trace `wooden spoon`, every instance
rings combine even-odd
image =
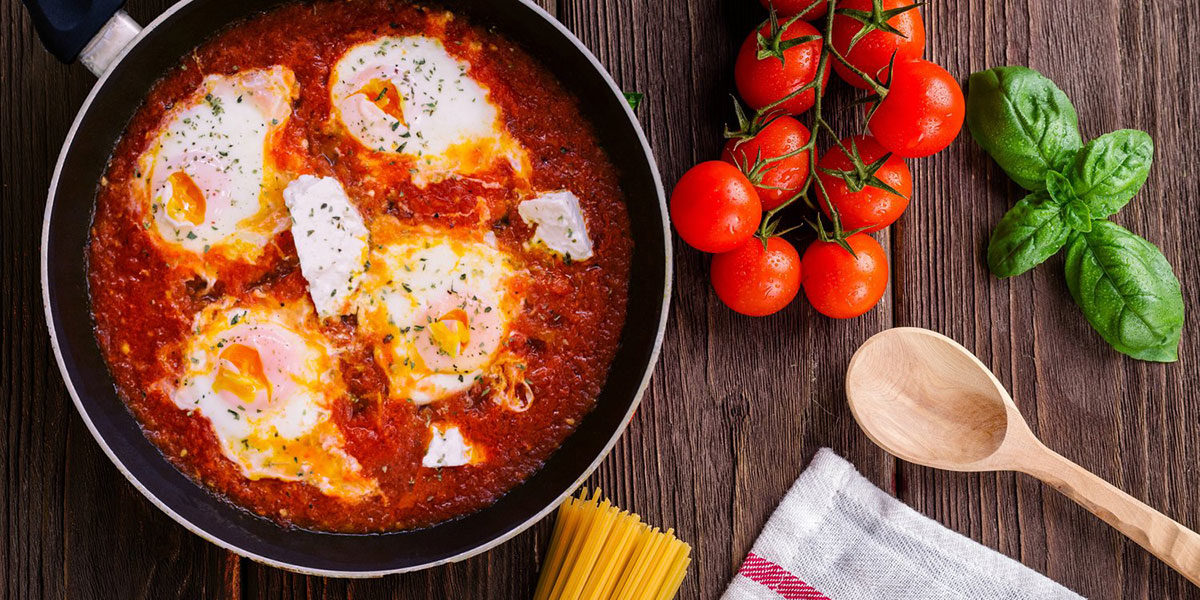
[[[965,472],[1006,470],[1024,472],[1051,485],[1167,563],[1193,583],[1200,586],[1200,536],[1043,445],[1030,430],[1007,391],[984,364],[960,344],[936,332],[918,328],[895,328],[879,333],[865,342],[852,357],[846,378],[847,399],[855,419],[870,439],[893,455],[907,461],[931,467]]]

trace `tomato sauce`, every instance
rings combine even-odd
[[[382,0],[353,0],[289,5],[232,26],[195,50],[156,84],[120,139],[99,188],[88,253],[89,285],[97,337],[121,395],[147,435],[177,468],[237,505],[285,525],[344,532],[374,532],[427,526],[486,507],[537,470],[591,409],[607,375],[623,327],[632,244],[627,214],[615,172],[573,98],[534,58],[498,34],[432,7]],[[211,303],[268,290],[274,298],[309,301],[290,232],[278,233],[254,262],[227,260],[215,265],[217,279],[210,283],[153,237],[135,189],[143,183],[137,165],[172,106],[193,94],[205,76],[283,64],[295,73],[299,93],[273,158],[290,173],[337,177],[365,219],[394,218],[403,224],[439,228],[478,226],[483,205],[500,248],[521,261],[525,309],[510,323],[509,348],[523,359],[534,400],[526,412],[512,412],[487,399],[479,386],[424,406],[387,398],[387,379],[349,318],[326,320],[324,335],[341,349],[339,367],[349,393],[332,401],[332,418],[345,437],[345,449],[379,485],[380,493],[365,500],[340,500],[306,484],[273,479],[249,480],[223,452],[206,417],[179,409],[169,397],[183,371],[183,356],[195,314]],[[332,67],[348,48],[381,35],[429,35],[442,37],[450,54],[470,63],[469,75],[486,87],[511,135],[525,147],[533,169],[530,183],[535,190],[570,189],[579,199],[595,249],[592,259],[576,263],[526,249],[533,230],[516,214],[517,196],[510,185],[488,185],[511,176],[501,165],[486,179],[451,178],[420,188],[411,183],[404,166],[379,162],[353,139],[330,129],[329,81]],[[436,469],[421,467],[430,421],[452,420],[488,457],[482,463]]]

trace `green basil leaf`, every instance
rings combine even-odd
[[[1070,181],[1063,175],[1055,171],[1048,171],[1046,178],[1046,192],[1050,197],[1052,201],[1060,206],[1065,224],[1072,230],[1086,232],[1091,231],[1093,218],[1089,206],[1078,197]]]
[[[1053,200],[1044,192],[1036,192],[1028,195],[1016,204],[1001,220],[994,231],[988,247],[987,256],[989,268],[996,276],[1004,278],[1021,274],[1043,262],[1060,250],[1066,242],[1070,232],[1064,219],[1063,206]]]
[[[1126,205],[1143,185],[1149,174],[1154,152],[1154,143],[1147,133],[1136,130],[1119,130],[1089,141],[1076,155],[1067,174],[1073,184],[1076,194],[1088,204],[1096,218],[1102,218],[1112,215]]]
[[[1065,94],[1049,79],[1027,67],[1013,66],[995,68],[974,73],[969,80],[969,91],[966,103],[966,120],[972,136],[981,147],[990,154],[1007,174],[1022,187],[1035,191],[1044,189],[1046,171],[1066,169],[1074,154],[1082,146],[1075,109]]]
[[[1094,222],[1091,232],[1072,234],[1068,246],[1065,267],[1068,288],[1090,323],[1113,348],[1136,359],[1161,362],[1172,362],[1178,359],[1178,351],[1184,320],[1184,306],[1180,285],[1170,265],[1156,246],[1116,224],[1102,220]]]
[[[1076,199],[1063,207],[1063,213],[1066,225],[1072,230],[1082,232],[1090,232],[1093,227],[1093,217],[1087,204],[1081,200]]]
[[[644,99],[644,94],[639,92],[624,92],[623,94],[632,111],[636,111]]]
[[[1069,179],[1057,171],[1047,171],[1045,179],[1045,188],[1051,199],[1061,205],[1067,205],[1075,201],[1077,197]]]

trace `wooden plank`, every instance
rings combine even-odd
[[[1063,281],[1061,256],[1029,274],[1003,282],[988,274],[983,252],[990,229],[1022,192],[964,135],[950,151],[916,167],[923,207],[909,213],[899,233],[905,242],[896,270],[905,285],[897,303],[896,324],[927,326],[950,334],[978,353],[1010,388],[1023,412],[1047,444],[1189,526],[1200,526],[1195,489],[1200,478],[1191,455],[1199,439],[1194,401],[1187,401],[1183,386],[1196,378],[1194,338],[1185,339],[1182,363],[1168,366],[1139,363],[1113,352],[1090,328],[1070,299]],[[1085,139],[1124,127],[1149,130],[1157,144],[1156,167],[1145,190],[1116,220],[1160,245],[1183,279],[1189,308],[1197,306],[1185,275],[1196,272],[1196,253],[1183,244],[1199,216],[1176,173],[1191,162],[1194,86],[1180,85],[1177,78],[1195,68],[1194,58],[1181,50],[1196,39],[1181,3],[1132,4],[1113,0],[1080,7],[1034,2],[935,4],[926,14],[930,57],[964,78],[971,71],[1003,64],[1028,64],[1052,77],[1076,103]],[[1199,597],[1198,590],[1078,506],[1031,479],[1008,474],[976,475],[942,473],[906,464],[901,466],[902,498],[943,523],[1013,557],[1088,596],[1134,598]]]
[[[1011,326],[1010,301],[1005,297],[990,298],[986,293],[989,274],[979,257],[988,235],[988,228],[1005,210],[1002,202],[985,203],[976,198],[1014,193],[1003,174],[989,179],[988,159],[974,148],[966,132],[947,150],[934,157],[909,162],[914,175],[914,200],[904,218],[893,229],[896,249],[893,270],[896,286],[895,324],[926,326],[952,336],[971,348],[1006,381],[1013,371],[996,357],[1008,355],[1009,338],[1005,331]],[[1021,492],[1010,477],[937,473],[901,464],[898,484],[900,496],[920,511],[969,536],[1013,556],[1021,551],[1017,515],[1008,499]],[[1005,60],[993,58],[1011,44],[1006,36],[1021,38],[1025,20],[1018,15],[1025,7],[1004,3],[975,3],[951,8],[945,3],[933,3],[924,9],[927,34],[926,58],[937,61],[961,79],[974,70]],[[983,24],[1009,21],[1009,30],[985,31]],[[1044,546],[1031,552],[1034,557],[1045,557]],[[1026,56],[1014,56],[1012,62],[1025,63]],[[964,196],[963,187],[981,191]],[[1016,311],[1028,305],[1018,301]]]

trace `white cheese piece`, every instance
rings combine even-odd
[[[518,213],[525,222],[537,226],[532,239],[570,260],[579,261],[591,258],[593,254],[592,242],[588,236],[584,217],[581,211],[577,197],[571,191],[562,190],[544,193],[534,198],[521,202],[518,207]]]
[[[351,203],[340,183],[335,178],[324,178],[302,175],[287,186],[282,194],[292,217],[292,232],[303,276],[308,281],[310,294],[319,315],[324,318],[342,314],[348,298],[358,287],[361,276],[365,270],[368,253],[368,231],[361,216]]]
[[[457,426],[450,426],[443,430],[437,425],[431,425],[432,438],[422,462],[423,466],[428,468],[462,466],[471,462],[473,448],[465,442],[465,440]]]

